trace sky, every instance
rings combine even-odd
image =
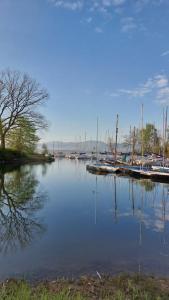
[[[0,70],[9,69],[28,73],[31,77],[36,79],[42,86],[48,90],[50,97],[46,104],[40,109],[49,122],[49,129],[45,132],[39,132],[43,142],[56,140],[67,141],[77,141],[84,140],[85,134],[87,139],[95,139],[97,116],[99,119],[99,138],[105,140],[109,129],[109,134],[115,135],[115,125],[117,112],[119,116],[119,131],[121,139],[128,133],[130,126],[141,126],[141,104],[144,103],[144,123],[148,122],[155,123],[158,129],[162,128],[162,111],[169,103],[169,0],[25,0],[0,0]]]

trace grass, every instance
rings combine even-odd
[[[102,279],[89,277],[83,277],[77,280],[59,280],[37,284],[33,286],[23,281],[17,281],[13,280],[0,284],[0,300],[140,300],[165,300],[169,299],[169,279],[159,279],[151,277],[142,277],[137,275],[133,276],[122,275],[115,277],[103,277]]]
[[[24,282],[14,282],[4,285],[4,283],[1,287],[0,292],[0,299],[3,300],[82,300],[86,299],[82,297],[79,293],[71,295],[68,289],[66,290],[62,289],[64,290],[55,293],[51,291],[50,291],[42,285],[35,287],[34,288]]]

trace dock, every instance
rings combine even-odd
[[[120,172],[124,174],[128,175],[132,177],[143,178],[148,179],[152,179],[153,181],[168,182],[169,182],[169,173],[160,171],[161,172],[156,171],[141,169],[136,168],[132,167],[125,167],[121,168],[120,167]]]
[[[164,182],[169,183],[169,174],[168,172],[156,171],[150,170],[143,168],[144,169],[137,167],[139,166],[129,166],[118,165],[114,166],[115,171],[111,173],[117,173],[117,171],[119,175],[127,175],[132,177],[141,178],[150,179],[154,181]],[[98,173],[110,174],[110,170],[106,170],[104,167],[102,171],[99,167],[99,165],[97,171],[96,168],[89,168],[87,165],[87,169],[89,172],[89,169],[93,173],[97,172]]]

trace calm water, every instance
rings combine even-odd
[[[12,172],[0,175],[0,279],[14,276],[18,277],[23,276],[30,279],[51,278],[58,276],[76,276],[87,273],[95,275],[96,271],[112,273],[134,271],[159,275],[169,275],[169,184],[154,183],[148,180],[137,180],[130,178],[111,175],[103,176],[98,176],[88,173],[85,167],[85,163],[65,160],[59,160],[50,165],[26,166]]]

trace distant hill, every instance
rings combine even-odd
[[[96,149],[96,141],[92,140],[88,140],[90,141],[79,142],[81,143],[73,142],[59,142],[61,141],[50,142],[46,143],[47,146],[49,151],[53,151],[53,147],[55,150],[56,151],[64,151],[71,152],[69,151],[84,152],[82,151],[88,152],[95,151]],[[98,150],[99,152],[110,151],[109,147],[108,146],[105,142],[99,141],[98,144]],[[127,147],[123,144],[118,144],[118,151],[129,151],[128,147]],[[40,150],[42,146],[42,144],[39,144],[38,146],[38,150]]]

